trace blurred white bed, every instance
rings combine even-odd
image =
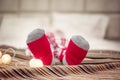
[[[42,28],[46,30],[46,32],[50,31],[54,31],[54,30],[58,29],[62,31],[63,31],[68,40],[72,35],[80,35],[86,38],[90,44],[90,49],[96,49],[119,50],[120,52],[120,41],[119,41],[104,39],[106,33],[107,25],[109,21],[109,19],[107,16],[103,15],[95,14],[97,15],[87,14],[69,14],[59,13],[55,13],[51,16],[47,14],[4,14],[4,15],[1,21],[0,32],[0,45],[6,44],[4,45],[9,45],[13,46],[17,48],[26,48],[26,38],[29,32],[36,28]]]
[[[49,25],[49,19],[48,15],[43,14],[39,15],[35,14],[30,15],[32,14],[5,14],[2,19],[0,30],[0,45],[9,45],[19,48],[26,48],[26,38],[29,32],[31,32],[33,29],[38,28],[42,28],[47,29],[47,28]]]

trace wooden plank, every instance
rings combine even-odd
[[[90,59],[88,60],[84,59],[82,63],[83,64],[100,64],[113,62],[120,62],[120,60],[115,59],[117,60],[111,59]]]
[[[100,59],[104,59],[102,58],[107,59],[109,59],[107,58],[112,59],[120,59],[120,52],[119,51],[105,50],[92,50],[90,51],[89,51],[86,57],[89,58]]]

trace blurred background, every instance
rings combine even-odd
[[[86,38],[87,40],[90,44],[90,49],[103,49],[116,50],[120,50],[120,0],[0,0],[0,45],[10,45],[19,48],[26,48],[26,39],[29,32],[36,28],[40,28],[45,29],[46,33],[51,31],[53,32],[57,30],[61,30],[65,35],[68,39],[73,35],[77,35],[78,34]]]

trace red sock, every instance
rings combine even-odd
[[[89,44],[83,37],[79,36],[73,36],[70,40],[70,41],[67,48],[64,56],[62,62],[64,63],[62,64],[75,65],[79,65],[85,57],[87,53],[89,48]]]
[[[27,42],[28,47],[32,53],[35,58],[40,59],[42,60],[44,65],[48,65],[52,64],[53,60],[54,57],[53,57],[50,47],[50,45],[46,36],[44,30],[41,29],[37,29],[33,31],[28,35]]]

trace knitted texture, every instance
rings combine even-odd
[[[28,47],[32,53],[35,58],[40,59],[42,60],[44,65],[49,65],[53,62],[52,61],[53,56],[51,51],[49,42],[43,30],[39,29],[37,29],[33,31],[28,35],[27,42]]]
[[[49,65],[51,64],[54,57],[53,56],[57,57],[63,64],[74,65],[78,65],[82,62],[86,55],[89,49],[89,44],[83,37],[78,35],[72,36],[72,37],[69,42],[69,44],[66,39],[67,38],[57,36],[57,38],[54,33],[48,33],[46,36],[44,30],[35,30],[29,34],[28,37],[27,41],[28,49],[30,49],[30,50],[35,58],[41,59],[45,65]]]

